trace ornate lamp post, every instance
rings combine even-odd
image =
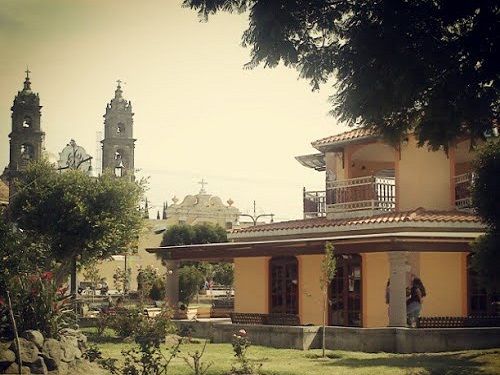
[[[253,221],[253,225],[256,226],[257,224],[258,219],[264,217],[271,217],[271,224],[273,221],[274,215],[273,213],[267,214],[261,214],[257,215],[256,212],[256,203],[254,199],[253,204],[253,215],[247,214],[239,214],[239,216],[249,217]]]

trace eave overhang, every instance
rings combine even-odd
[[[292,239],[280,240],[220,243],[151,248],[145,249],[150,253],[154,253],[166,260],[178,261],[183,260],[205,260],[209,261],[222,260],[229,260],[242,257],[251,257],[324,254],[325,242],[331,242],[335,248],[335,252],[345,254],[401,251],[436,252],[469,252],[471,242],[481,234],[477,232],[393,232],[376,234],[331,236],[320,238]]]
[[[326,169],[325,156],[323,153],[315,153],[317,154],[313,154],[297,156],[295,158],[300,164],[308,168],[311,168],[316,170],[317,171],[325,171]]]

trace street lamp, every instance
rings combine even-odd
[[[270,222],[272,223],[273,222],[274,214],[270,213],[271,214],[262,214],[256,215],[256,203],[254,199],[253,204],[253,215],[247,214],[239,214],[240,218],[242,216],[250,218],[253,222],[253,226],[256,226],[257,224],[258,219],[264,217],[271,217],[271,218]]]

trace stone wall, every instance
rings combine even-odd
[[[51,338],[45,339],[39,331],[30,330],[23,333],[20,338],[20,355],[22,362],[22,374],[55,374],[62,375],[71,374],[73,369],[82,359],[83,352],[85,351],[87,339],[81,332],[70,329],[63,329],[61,333],[59,340]],[[18,374],[18,366],[16,358],[16,346],[15,341],[8,341],[4,342],[0,342],[0,374]]]
[[[500,327],[472,328],[419,329],[399,328],[368,328],[334,327],[328,326],[326,330],[326,349],[371,352],[412,353],[435,352],[484,349],[496,348],[500,347]],[[193,337],[207,338],[216,343],[228,343],[232,341],[233,335],[241,329],[245,329],[252,344],[278,348],[287,348],[304,350],[321,348],[322,326],[289,326],[249,325],[208,322],[192,322],[180,321],[176,323],[178,327],[190,327]]]

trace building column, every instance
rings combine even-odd
[[[179,261],[166,261],[165,265],[167,269],[166,284],[166,297],[169,305],[172,309],[176,310],[178,306],[179,296]]]
[[[390,274],[390,282],[389,321],[389,326],[394,327],[406,327],[407,323],[406,306],[406,280],[408,253],[403,251],[389,252]]]

